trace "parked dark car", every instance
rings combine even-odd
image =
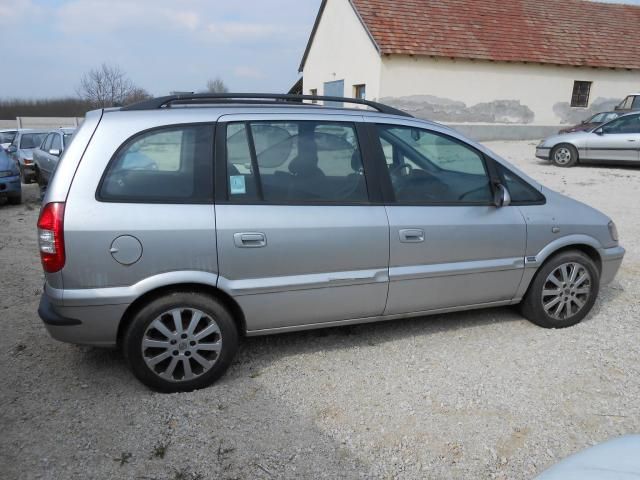
[[[35,178],[35,174],[33,162],[33,150],[37,148],[42,142],[48,132],[43,130],[22,129],[18,129],[17,133],[7,151],[9,155],[17,164],[20,170],[21,179],[23,183],[31,183]]]
[[[622,112],[602,112],[582,121],[581,123],[573,126],[562,129],[558,132],[561,134],[570,133],[581,131],[588,131],[593,129],[605,123],[615,119],[624,113]]]
[[[21,184],[19,170],[17,165],[1,147],[0,149],[0,198],[6,198],[10,204],[17,204],[21,203]]]
[[[619,112],[624,113],[635,111],[640,111],[640,93],[635,93],[627,96],[619,105],[615,107],[615,110]]]
[[[38,148],[33,151],[33,158],[36,182],[42,187],[46,187],[55,170],[64,151],[70,142],[75,130],[74,128],[60,128],[49,132]]]

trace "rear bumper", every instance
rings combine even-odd
[[[63,306],[48,294],[46,285],[45,290],[41,297],[38,313],[50,335],[56,340],[69,343],[107,347],[113,347],[117,345],[117,337],[120,321],[128,305],[102,305],[80,306]]]
[[[545,160],[549,160],[550,158],[550,148],[546,148],[538,147],[537,146],[535,156],[538,158]]]
[[[600,281],[601,285],[607,285],[614,279],[622,263],[625,253],[625,249],[621,246],[600,250],[602,262],[602,268]]]
[[[0,197],[16,196],[21,193],[21,184],[19,175],[14,177],[6,177],[0,178]]]

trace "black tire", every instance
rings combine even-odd
[[[22,203],[22,195],[20,194],[12,196],[10,196],[8,198],[8,203],[12,205],[18,205]]]
[[[577,149],[573,145],[569,144],[559,144],[552,149],[550,156],[550,161],[556,166],[563,168],[568,168],[574,166],[578,163],[579,157]]]
[[[593,260],[582,252],[575,250],[568,250],[555,255],[544,263],[535,276],[520,306],[520,310],[523,316],[533,323],[545,328],[566,328],[574,325],[583,320],[593,307],[599,291],[600,273]],[[547,279],[558,269],[567,264],[574,264],[579,265],[588,272],[589,276],[585,281],[576,288],[573,287],[574,282],[563,283],[560,276],[555,278],[568,287],[560,286],[556,287],[560,294],[543,297],[543,291],[549,292],[553,290],[556,285]],[[565,318],[557,318],[547,312],[542,300],[549,306],[558,296],[562,299],[550,309],[559,308],[561,303],[565,303],[564,310]],[[583,290],[589,286],[589,294],[578,294],[574,293]],[[577,301],[583,302],[583,306],[579,310]],[[567,273],[572,274],[571,267],[568,267]],[[573,310],[577,310],[570,316],[566,315]],[[582,272],[578,268],[578,273]],[[580,280],[580,275],[576,280]],[[562,317],[562,311],[559,316]]]
[[[153,390],[167,393],[189,391],[208,387],[225,373],[237,352],[238,344],[238,331],[232,316],[223,305],[212,297],[200,293],[188,292],[175,292],[153,300],[136,312],[123,337],[122,346],[125,358],[132,372],[140,381]],[[214,337],[221,340],[221,348],[215,357],[207,358],[213,360],[213,365],[207,370],[196,361],[195,355],[211,353],[198,350],[198,346],[188,346],[194,344],[195,337],[180,337],[178,329],[171,326],[177,339],[171,340],[167,335],[159,336],[164,345],[168,340],[174,345],[167,350],[164,346],[156,352],[150,347],[143,352],[143,340],[153,340],[153,335],[160,333],[150,325],[158,319],[171,325],[172,318],[168,312],[172,310],[180,310],[182,329],[185,333],[190,319],[189,314],[196,310],[203,313],[203,328],[195,329],[195,333],[203,332],[210,319],[217,324],[218,332],[204,338],[204,340]],[[171,355],[157,364],[154,368],[167,371],[174,361],[173,380],[162,377],[147,364],[146,358],[159,358],[161,353]],[[198,367],[203,370],[197,377],[184,381],[186,364],[195,374]]]

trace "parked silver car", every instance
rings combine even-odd
[[[210,94],[164,97],[128,107],[90,112],[66,152],[46,193],[38,224],[40,252],[46,280],[39,313],[52,337],[63,341],[102,346],[120,346],[134,374],[149,387],[167,392],[205,387],[223,374],[235,355],[240,337],[404,318],[453,311],[519,304],[525,317],[542,327],[559,328],[575,325],[590,312],[600,287],[612,281],[624,256],[613,221],[600,212],[541,186],[492,152],[447,127],[417,119],[385,105],[361,100],[277,95]],[[301,100],[348,102],[373,107],[373,111],[302,104]]]
[[[75,131],[75,128],[61,128],[50,131],[43,140],[41,144],[33,152],[33,158],[35,175],[35,179],[41,187],[46,187],[57,167],[60,158],[70,142]]]
[[[17,164],[19,168],[22,183],[32,183],[35,179],[35,172],[33,158],[33,151],[41,144],[47,133],[47,130],[22,129],[18,129],[16,134],[11,144],[7,150],[8,154]]]
[[[596,128],[586,131],[555,135],[544,140],[536,147],[536,157],[547,160],[560,167],[570,167],[582,162],[602,162],[640,164],[640,112],[623,115]]]

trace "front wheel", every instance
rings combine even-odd
[[[545,328],[564,328],[572,326],[580,322],[591,310],[595,302],[599,289],[599,271],[592,259],[580,251],[567,251],[554,256],[543,265],[534,278],[521,305],[521,313],[530,321]]]
[[[565,168],[574,166],[578,161],[578,152],[576,148],[572,145],[568,144],[562,144],[557,146],[552,149],[550,158],[552,163],[557,166]]]
[[[164,392],[190,391],[207,387],[225,373],[237,351],[238,345],[238,333],[235,323],[226,308],[216,300],[200,293],[182,292],[174,292],[149,303],[136,313],[123,338],[123,348],[126,360],[135,376],[146,385],[152,389]]]

